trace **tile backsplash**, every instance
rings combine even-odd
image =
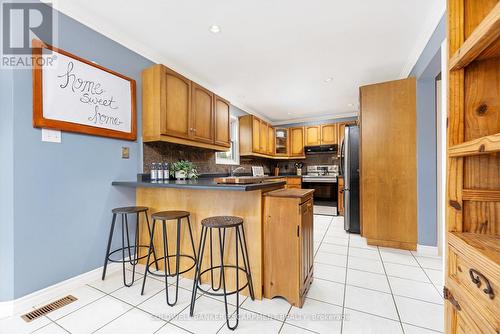
[[[202,174],[217,174],[230,173],[231,169],[235,167],[230,165],[221,165],[215,163],[215,152],[209,150],[175,144],[164,142],[156,142],[152,143],[143,143],[143,149],[144,153],[143,166],[144,173],[149,173],[152,162],[167,162],[171,163],[181,160],[187,160],[193,162],[197,167],[198,172]],[[303,171],[305,174],[307,165],[320,165],[339,164],[339,160],[331,155],[321,154],[316,155],[308,155],[306,159],[279,161],[262,158],[254,158],[240,157],[240,166],[245,168],[245,173],[251,173],[251,166],[263,166],[265,174],[271,174],[277,165],[280,169],[280,173],[296,173],[295,162],[301,162],[304,164]]]
[[[167,162],[171,163],[181,160],[187,160],[193,162],[196,166],[199,173],[204,174],[215,174],[228,173],[235,166],[215,164],[215,152],[209,150],[164,142],[156,142],[152,143],[143,143],[143,150],[144,153],[143,166],[144,173],[148,173],[153,162]],[[264,173],[271,173],[271,168],[275,166],[269,159],[253,158],[249,158],[241,157],[239,165],[245,168],[245,173],[251,173],[251,166],[264,166]]]

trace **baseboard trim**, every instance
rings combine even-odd
[[[103,268],[102,266],[93,270],[89,271],[55,284],[46,288],[39,290],[27,295],[11,301],[0,302],[0,320],[15,315],[20,314],[34,307],[42,304],[51,302],[54,299],[59,297],[67,291],[78,287],[86,283],[90,280],[96,280],[101,278]],[[121,270],[122,265],[118,263],[108,263],[107,273],[110,274],[118,270]]]
[[[373,239],[367,238],[367,244],[372,246],[376,246],[393,248],[407,250],[413,250],[413,251],[417,249],[415,243],[408,242],[404,242],[388,240],[383,240]]]
[[[430,256],[435,257],[439,256],[439,248],[436,246],[430,246],[417,244],[417,251],[416,249],[417,255],[424,256]]]

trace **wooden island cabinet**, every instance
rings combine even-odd
[[[313,259],[314,255],[313,228],[313,190],[307,189],[285,189],[268,192],[264,196],[263,232],[264,262],[264,276],[263,281],[264,297],[269,299],[278,296],[286,298],[291,305],[298,307],[302,307],[304,300],[313,278]]]

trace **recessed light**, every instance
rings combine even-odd
[[[350,107],[354,107],[354,104],[350,103],[346,106]]]
[[[289,112],[286,114],[290,115],[293,113]]]
[[[325,78],[324,81],[324,82],[328,83],[332,81],[333,79],[333,77],[327,77],[329,78]]]
[[[209,27],[209,31],[215,34],[219,33],[220,31],[221,33],[221,28],[217,25],[212,25]]]

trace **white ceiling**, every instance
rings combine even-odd
[[[445,10],[444,0],[217,0],[151,0],[147,1],[115,0],[60,0],[55,3],[56,8],[154,61],[167,65],[228,99],[238,107],[276,122],[295,119],[330,118],[354,115],[358,109],[358,89],[361,85],[406,77],[420,54]],[[222,27],[219,34],[210,33],[209,28],[213,23]],[[329,83],[324,81],[329,77],[334,78]]]

